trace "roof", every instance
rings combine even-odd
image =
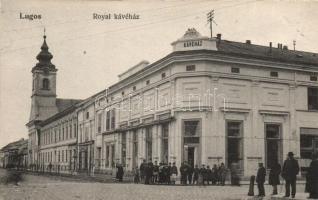
[[[318,69],[318,54],[309,52],[289,50],[280,49],[272,47],[270,52],[270,47],[264,46],[224,40],[218,40],[218,51],[204,49],[200,50],[178,51],[173,52],[160,59],[144,68],[136,72],[130,76],[114,84],[109,87],[111,93],[117,89],[120,84],[129,80],[135,79],[135,75],[139,74],[157,65],[158,64],[175,56],[194,55],[200,54],[215,55],[226,55],[243,58],[250,59],[256,59],[272,61],[295,64],[300,64],[309,65]]]
[[[24,140],[23,138],[17,141],[13,142],[12,142],[8,144],[2,148],[1,149],[0,151],[4,152],[6,151],[10,151],[19,150],[22,148],[20,147],[27,148],[28,144],[28,140]]]
[[[286,62],[302,64],[306,64],[313,65],[318,68],[318,54],[316,53],[300,51],[289,50],[287,49],[265,46],[250,44],[246,43],[236,42],[225,40],[218,40],[218,51],[222,53],[229,54],[237,55],[245,57],[254,58],[264,59],[268,60],[268,59],[281,62]]]
[[[76,105],[84,100],[76,99],[63,99],[57,98],[56,101],[56,105],[58,109],[58,113],[55,114],[44,120],[40,122],[40,125],[43,126],[48,124],[68,114],[72,112],[76,109]]]
[[[62,112],[63,111],[69,107],[78,103],[82,102],[84,100],[76,99],[63,99],[57,98],[56,101],[56,105],[58,109],[58,112]]]

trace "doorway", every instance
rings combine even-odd
[[[185,145],[184,148],[184,161],[186,161],[189,165],[193,167],[197,164],[198,164],[197,159],[198,158],[197,151],[197,147],[193,146],[189,146]]]
[[[276,162],[281,163],[283,158],[282,157],[282,153],[281,134],[281,124],[265,124],[266,143],[265,147],[266,153],[266,158],[265,156],[266,162],[266,168],[270,169]]]
[[[194,168],[194,164],[195,154],[195,147],[189,147],[188,150],[188,161],[187,161],[189,165],[193,168]]]

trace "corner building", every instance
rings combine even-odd
[[[173,51],[163,58],[151,64],[146,61],[142,61],[121,74],[117,83],[82,101],[74,100],[56,99],[55,88],[56,68],[51,63],[46,43],[42,45],[42,50],[38,57],[39,63],[33,70],[35,88],[32,97],[32,105],[30,121],[27,125],[29,129],[29,163],[47,164],[44,159],[55,159],[55,165],[63,165],[64,172],[81,171],[91,172],[92,168],[97,173],[108,173],[114,171],[116,162],[123,164],[127,172],[140,165],[143,160],[163,162],[176,162],[178,168],[184,160],[193,165],[210,165],[224,163],[228,168],[233,163],[237,164],[243,177],[255,174],[259,162],[264,162],[267,169],[271,167],[272,162],[277,159],[282,164],[288,151],[293,151],[299,161],[303,172],[308,166],[312,153],[318,151],[318,54],[307,52],[290,50],[280,44],[276,47],[254,45],[248,40],[244,43],[222,40],[220,33],[215,39],[202,36],[194,29],[188,29],[182,37],[171,44]],[[72,136],[63,136],[63,128],[73,124]],[[48,158],[46,152],[56,152],[70,152],[59,160],[54,153],[48,153]],[[43,78],[48,78],[49,84],[45,83]],[[53,140],[55,135],[61,140]],[[48,91],[46,85],[50,86]]]
[[[172,43],[173,52],[152,64],[144,61],[119,75],[119,82],[107,88],[105,92],[96,97],[97,136],[98,144],[96,158],[100,170],[112,170],[115,163],[122,163],[129,170],[140,165],[143,159],[161,162],[175,162],[179,167],[182,161],[186,160],[193,165],[210,165],[224,163],[229,167],[233,163],[237,163],[243,176],[248,176],[255,173],[259,162],[264,162],[268,170],[271,166],[272,162],[277,159],[281,164],[285,158],[288,151],[293,151],[299,160],[303,171],[307,167],[312,152],[318,151],[318,84],[317,80],[318,64],[318,54],[289,50],[279,44],[278,48],[254,45],[249,41],[242,43],[222,40],[220,33],[217,38],[202,37],[195,29],[189,29],[183,37]]]

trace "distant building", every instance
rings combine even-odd
[[[75,171],[75,162],[74,160],[77,156],[77,123],[76,104],[82,101],[80,100],[68,99],[58,99],[56,93],[56,77],[57,69],[51,62],[52,56],[48,49],[46,41],[46,36],[44,36],[44,41],[41,47],[41,51],[37,56],[38,63],[32,69],[33,83],[31,101],[31,111],[29,121],[26,125],[28,129],[29,141],[28,147],[29,163],[30,167],[35,170],[47,170],[51,162],[52,170],[58,172],[69,172],[71,169]]]
[[[66,100],[56,99],[55,82],[57,68],[50,62],[52,56],[49,52],[45,41],[37,58],[40,62],[32,69],[34,84],[30,121],[27,125],[29,129],[29,155],[30,163],[35,163],[40,168],[46,169],[49,163],[53,163],[63,172],[81,171],[90,172],[93,167],[99,172],[112,171],[116,163],[122,163],[128,171],[139,165],[143,160],[165,162],[176,162],[178,167],[185,159],[192,165],[210,165],[224,163],[229,167],[234,163],[239,166],[242,175],[247,176],[254,174],[261,160],[268,170],[275,159],[282,163],[288,151],[293,151],[300,161],[303,171],[307,166],[312,153],[318,151],[318,54],[306,52],[289,50],[280,44],[276,47],[255,45],[249,40],[244,43],[222,40],[220,33],[215,39],[202,36],[194,29],[188,29],[183,37],[172,43],[173,52],[152,64],[143,61],[119,75],[119,82],[82,101],[73,100],[61,109],[58,103]]]
[[[28,154],[27,152],[28,148],[28,140],[27,140],[22,139],[17,141],[10,143],[7,145],[0,149],[0,167],[5,168],[11,168],[26,169],[28,166],[28,158],[27,160]]]

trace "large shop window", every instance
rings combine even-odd
[[[106,156],[105,163],[106,167],[109,167],[109,164],[110,152],[109,146],[107,144],[106,149]]]
[[[302,159],[311,159],[314,152],[318,152],[318,129],[312,128],[300,128],[300,155]]]
[[[115,127],[115,109],[113,109],[111,113],[111,129],[114,129]]]
[[[146,127],[145,131],[146,129],[146,159],[147,161],[151,161],[152,159],[152,127],[150,126],[151,127]]]
[[[123,132],[122,135],[122,161],[121,161],[123,166],[126,166],[126,134],[127,136],[126,132]]]
[[[201,129],[200,125],[200,121],[198,120],[193,120],[189,121],[184,121],[184,144],[195,143],[199,143],[199,137]]]
[[[111,159],[112,157],[111,162],[112,160],[111,164],[112,168],[115,167],[115,144],[112,144],[111,147]]]
[[[308,90],[308,110],[318,110],[318,87],[309,87]]]
[[[99,134],[100,132],[101,134],[102,124],[102,113],[99,113],[98,116],[98,124],[97,122],[98,126],[98,128],[97,129],[99,130],[97,130]]]
[[[277,162],[281,163],[282,159],[282,155],[281,132],[281,124],[265,124],[266,144],[265,146],[266,150],[266,167],[269,168],[270,168]]]
[[[185,120],[184,123],[183,144],[184,142],[183,151],[183,160],[188,162],[193,168],[195,164],[199,164],[200,156],[199,152],[200,146],[201,125],[201,120]]]
[[[85,127],[85,141],[86,143],[89,139],[89,127]]]
[[[242,138],[243,134],[243,122],[239,121],[227,121],[227,138],[226,142],[227,146],[227,164],[229,168],[232,164],[238,164],[238,165],[242,170],[243,168],[243,142]]]
[[[164,163],[168,163],[168,150],[169,146],[168,145],[169,129],[169,125],[170,124],[166,123],[161,126],[162,130],[162,134],[161,151],[161,156],[162,160],[160,160]]]
[[[133,156],[132,161],[133,161],[132,163],[133,167],[137,167],[138,165],[138,135],[136,130],[134,130],[133,133]]]

